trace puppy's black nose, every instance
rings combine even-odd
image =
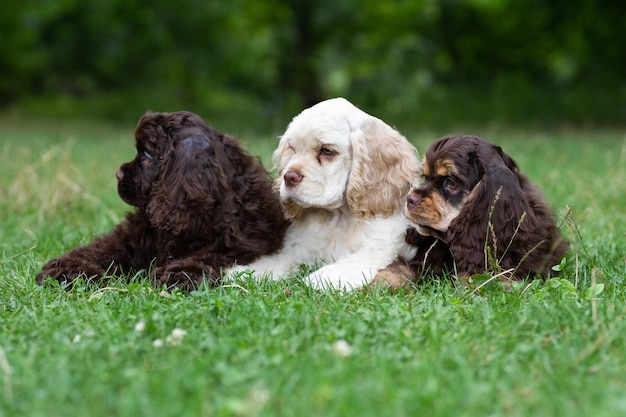
[[[118,171],[117,169],[116,176],[117,180],[120,181],[123,179],[124,175],[122,170],[120,168]]]
[[[408,208],[412,208],[418,205],[422,200],[421,196],[414,192],[411,192],[407,197],[407,206]]]
[[[295,171],[290,170],[285,173],[283,178],[284,178],[285,183],[288,188],[294,187],[302,181],[303,176],[298,173]]]

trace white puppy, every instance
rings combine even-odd
[[[283,249],[276,254],[263,257],[249,265],[237,267],[229,272],[251,269],[259,276],[268,276],[274,279],[289,278],[289,272],[298,268],[302,264],[317,264],[322,266],[307,277],[307,282],[315,288],[355,289],[370,283],[379,271],[385,268],[399,256],[410,259],[414,256],[416,250],[405,242],[405,233],[410,224],[402,212],[406,196],[416,178],[420,178],[420,165],[416,149],[399,133],[381,120],[362,111],[343,98],[337,98],[324,101],[303,111],[292,120],[274,152],[274,163],[279,175],[275,183],[287,215],[293,221],[286,235]]]

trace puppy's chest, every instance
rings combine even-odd
[[[291,252],[300,252],[300,257],[305,258],[319,258],[338,257],[350,253],[360,246],[364,237],[363,234],[364,230],[352,222],[339,219],[324,219],[327,221],[321,221],[321,219],[310,219],[299,224],[295,224],[289,229],[286,240],[286,245],[291,246]]]

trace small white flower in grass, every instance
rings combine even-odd
[[[166,339],[167,342],[174,346],[180,344],[180,343],[186,334],[187,333],[184,329],[176,328],[172,330],[172,332]]]
[[[179,340],[183,338],[186,334],[187,333],[185,330],[178,328],[174,328],[171,334],[171,335],[173,339],[177,339]]]
[[[349,343],[344,340],[339,339],[332,346],[332,350],[334,354],[340,357],[347,357],[351,355],[353,351],[352,347]]]
[[[81,335],[80,334],[76,334],[73,338],[72,343],[74,344],[79,343],[81,339]]]
[[[139,333],[143,332],[145,329],[146,325],[144,321],[139,321],[141,322],[136,323],[134,327],[134,330]]]
[[[164,344],[163,340],[161,339],[155,339],[152,344],[153,344],[153,347],[157,348],[161,348]]]
[[[234,415],[246,415],[253,416],[258,415],[265,405],[270,399],[270,394],[268,389],[263,386],[256,386],[251,388],[243,398],[230,400],[227,406]]]

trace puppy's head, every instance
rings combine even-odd
[[[189,112],[157,113],[147,112],[139,121],[135,131],[137,155],[133,160],[122,165],[116,174],[118,181],[118,193],[125,202],[136,207],[145,208],[150,200],[155,186],[164,176],[164,168],[170,157],[176,155],[176,149],[183,139],[190,137],[197,137],[196,141],[203,137],[208,141],[208,136],[212,130],[199,116]]]
[[[423,183],[408,194],[406,202],[405,213],[415,228],[423,235],[430,235],[442,238],[450,226],[463,210],[473,206],[477,223],[479,218],[488,218],[489,204],[493,204],[498,190],[502,188],[514,194],[518,193],[519,187],[517,176],[519,171],[515,162],[498,147],[481,138],[473,136],[447,136],[432,144],[425,154],[423,166]]]
[[[279,176],[275,184],[287,213],[290,217],[297,218],[308,208],[331,210],[347,207],[355,217],[387,216],[401,209],[403,197],[409,190],[412,178],[419,174],[419,163],[415,149],[403,136],[382,121],[362,111],[343,98],[337,98],[324,101],[302,112],[294,118],[283,135],[274,154],[274,162]]]
[[[136,157],[131,161],[122,165],[117,173],[119,195],[128,204],[145,209],[155,224],[187,225],[192,228],[202,218],[193,216],[194,208],[201,210],[221,198],[229,198],[224,191],[228,186],[228,178],[233,176],[233,168],[225,152],[222,135],[209,126],[197,115],[187,112],[173,113],[146,113],[140,120],[135,132],[137,153]],[[188,215],[189,219],[176,218],[182,215]]]

